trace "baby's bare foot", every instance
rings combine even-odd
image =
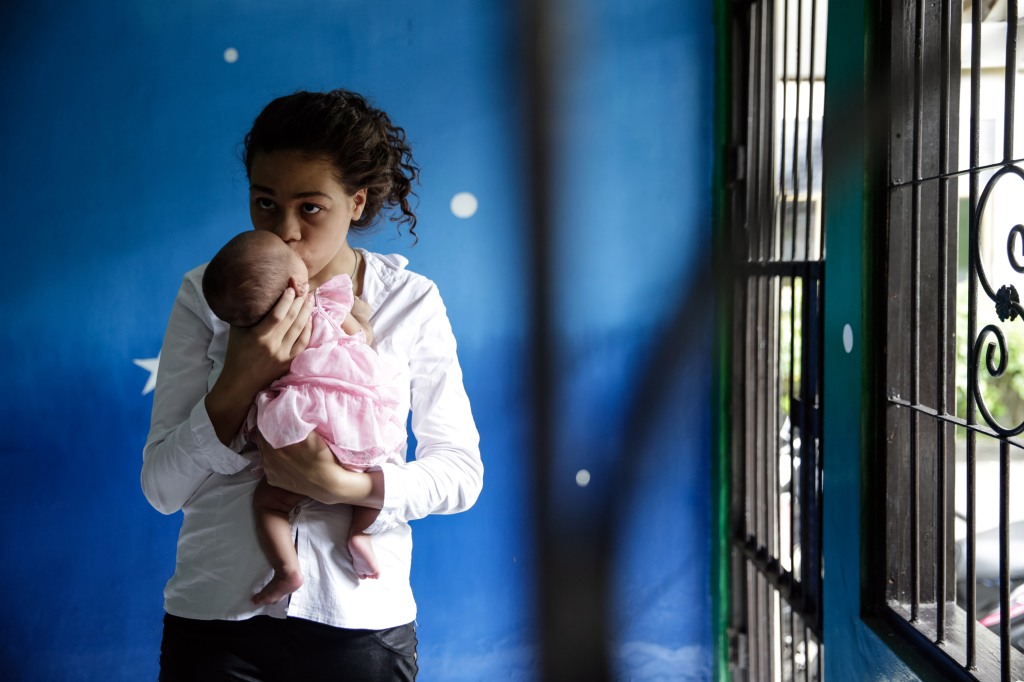
[[[301,571],[295,570],[293,571],[276,571],[270,582],[260,591],[252,597],[252,602],[256,605],[273,604],[299,589],[303,583]]]
[[[363,533],[359,533],[350,536],[348,545],[353,561],[353,566],[357,575],[363,579],[378,579],[380,574],[370,535]]]

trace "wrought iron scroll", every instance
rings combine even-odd
[[[980,330],[972,345],[969,366],[974,369],[968,373],[969,392],[987,425],[1001,437],[1014,437],[1024,432],[1024,421],[1009,429],[997,421],[983,398],[979,376],[981,365],[980,359],[983,347],[985,351],[984,367],[992,378],[1000,378],[1008,368],[1010,350],[1007,346],[1006,337],[997,324],[988,324]],[[1024,170],[1015,165],[1007,165],[998,170],[987,182],[978,202],[973,222],[976,227],[972,236],[971,251],[971,271],[992,303],[1001,322],[1012,322],[1019,317],[1024,321],[1024,308],[1021,304],[1018,292],[1012,284],[1006,284],[995,289],[987,276],[980,254],[980,248],[982,217],[994,188],[1002,178],[1008,175],[1015,175],[1024,181]],[[1024,273],[1024,267],[1013,250],[1018,238],[1024,254],[1024,225],[1017,224],[1009,232],[1006,246],[1008,263],[1016,273]],[[977,300],[969,301],[971,319],[976,320]],[[995,339],[986,341],[991,336]]]

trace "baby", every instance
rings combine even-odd
[[[287,373],[258,395],[245,426],[251,435],[257,429],[272,447],[279,448],[303,441],[313,430],[322,437],[343,467],[359,472],[377,465],[402,446],[407,437],[404,421],[398,417],[398,395],[376,353],[370,347],[373,332],[365,320],[357,320],[351,313],[355,301],[349,274],[333,277],[315,290],[311,337],[307,348],[294,359]],[[222,320],[236,327],[250,327],[260,321],[289,286],[300,296],[307,290],[308,273],[304,263],[278,236],[266,231],[247,231],[232,238],[209,263],[203,277],[203,292],[213,312]],[[291,512],[302,497],[270,485],[263,478],[253,494],[258,539],[275,573],[269,583],[252,598],[255,604],[274,603],[298,589],[303,582],[289,520]],[[378,578],[379,571],[370,536],[364,532],[380,513],[375,508],[353,507],[348,544],[356,574],[361,578]]]

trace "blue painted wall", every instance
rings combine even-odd
[[[525,241],[517,41],[511,3],[459,1],[246,0],[164,3],[115,0],[85,3],[42,0],[2,9],[0,44],[0,170],[7,263],[0,271],[0,349],[7,386],[0,401],[4,430],[0,500],[6,616],[0,643],[0,678],[14,680],[134,680],[155,678],[163,584],[171,573],[179,517],[163,517],[147,505],[137,483],[152,396],[142,393],[150,374],[132,361],[155,358],[180,277],[248,223],[245,174],[238,160],[240,140],[260,107],[273,97],[302,88],[348,87],[368,94],[407,129],[422,168],[419,245],[385,225],[361,245],[408,255],[413,268],[436,280],[448,305],[481,433],[487,470],[484,496],[468,514],[417,521],[413,581],[420,604],[421,680],[531,679],[536,673],[531,586],[535,569],[530,535],[527,408],[522,380],[529,331],[523,281],[529,262]],[[647,433],[628,433],[624,416],[682,298],[694,263],[709,256],[712,141],[712,5],[696,0],[569,2],[562,39],[568,57],[559,102],[555,300],[562,317],[556,342],[562,362],[559,481],[567,501],[614,492],[622,499],[615,567],[615,660],[623,679],[705,679],[710,675],[708,395],[710,357],[703,332],[672,368],[671,391],[651,397]],[[460,190],[476,194],[480,210],[468,220],[452,216],[448,200]],[[630,467],[635,487],[613,490],[622,467]],[[592,486],[577,488],[575,471],[592,470]]]

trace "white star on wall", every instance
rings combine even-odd
[[[159,364],[159,352],[157,358],[141,359],[134,359],[132,363],[151,373],[142,391],[142,395],[146,395],[155,389]]]

